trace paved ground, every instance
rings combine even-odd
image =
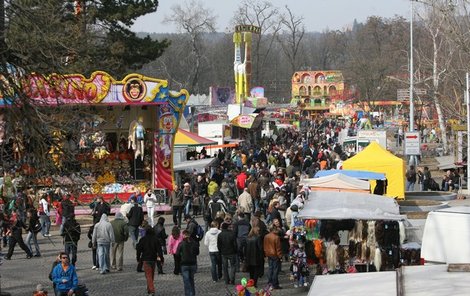
[[[101,276],[98,271],[91,270],[92,265],[91,250],[87,248],[88,241],[86,234],[88,227],[82,226],[88,223],[86,219],[81,221],[83,234],[79,244],[77,265],[79,280],[85,283],[89,289],[91,295],[108,296],[146,295],[145,274],[136,272],[135,252],[132,247],[130,240],[126,242],[125,249],[124,270],[120,272],[113,272]],[[13,295],[27,296],[31,295],[37,284],[41,283],[51,292],[52,286],[48,278],[52,262],[59,252],[63,250],[61,237],[58,235],[58,231],[53,231],[51,239],[44,238],[40,235],[39,241],[42,254],[40,258],[25,259],[25,253],[17,247],[10,261],[3,260],[0,270],[1,276],[1,292],[7,292]],[[201,254],[198,259],[199,270],[196,276],[196,289],[197,295],[212,296],[235,295],[235,286],[226,287],[223,283],[213,283],[210,274],[210,261],[206,247],[201,245]],[[162,275],[156,275],[155,284],[157,289],[156,294],[160,296],[169,295],[184,295],[182,276],[173,276],[173,256],[165,256],[164,271],[168,274]],[[309,288],[294,288],[289,279],[288,264],[284,262],[282,269],[286,273],[280,275],[280,282],[284,289],[273,291],[273,295],[307,295]],[[236,273],[236,279],[238,283],[242,277],[249,277],[244,273]],[[265,275],[260,281],[260,288],[268,282]],[[167,234],[173,225],[169,223],[167,227]],[[171,221],[171,216],[165,216],[166,221]],[[264,270],[267,272],[267,263]]]

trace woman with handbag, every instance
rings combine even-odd
[[[29,208],[26,213],[26,219],[25,223],[26,227],[26,231],[28,231],[28,234],[26,240],[26,244],[31,252],[32,253],[33,251],[31,243],[31,240],[33,240],[36,252],[34,256],[36,257],[40,257],[41,256],[39,247],[37,239],[37,235],[42,229],[36,210],[33,208]]]

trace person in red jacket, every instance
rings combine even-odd
[[[247,178],[246,170],[247,169],[243,168],[241,173],[236,177],[236,186],[239,192],[238,193],[239,196],[243,191],[246,186],[246,182]]]

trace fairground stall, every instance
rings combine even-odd
[[[68,165],[67,175],[55,176],[44,176],[37,179],[37,186],[61,187],[74,186],[79,190],[78,198],[80,202],[87,203],[99,194],[108,201],[113,200],[127,201],[130,195],[136,192],[142,192],[149,188],[164,190],[173,190],[174,181],[173,166],[173,149],[175,136],[189,93],[184,89],[177,92],[169,91],[167,80],[156,79],[137,74],[129,74],[121,80],[117,80],[105,72],[96,71],[88,78],[78,74],[58,75],[54,79],[46,78],[40,75],[29,75],[27,79],[28,97],[40,108],[54,108],[59,106],[65,110],[64,117],[69,112],[74,112],[75,108],[89,108],[89,116],[83,118],[74,134],[62,135],[57,131],[57,136],[63,138],[60,145],[76,145],[76,160],[72,170],[63,157],[60,147],[52,147],[50,152],[57,167]],[[3,107],[13,103],[4,97],[0,102]]]
[[[318,275],[393,270],[402,265],[415,265],[420,263],[418,250],[412,253],[406,250],[404,222],[407,216],[400,215],[398,205],[394,199],[366,193],[349,192],[314,191],[309,194],[309,199],[305,201],[303,208],[299,210],[296,221],[291,230],[293,241],[303,242],[308,263],[312,267],[309,273]]]

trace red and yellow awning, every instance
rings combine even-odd
[[[174,145],[176,147],[192,147],[199,146],[216,145],[219,143],[218,142],[202,137],[196,134],[182,129],[178,129],[177,133],[176,133]]]

